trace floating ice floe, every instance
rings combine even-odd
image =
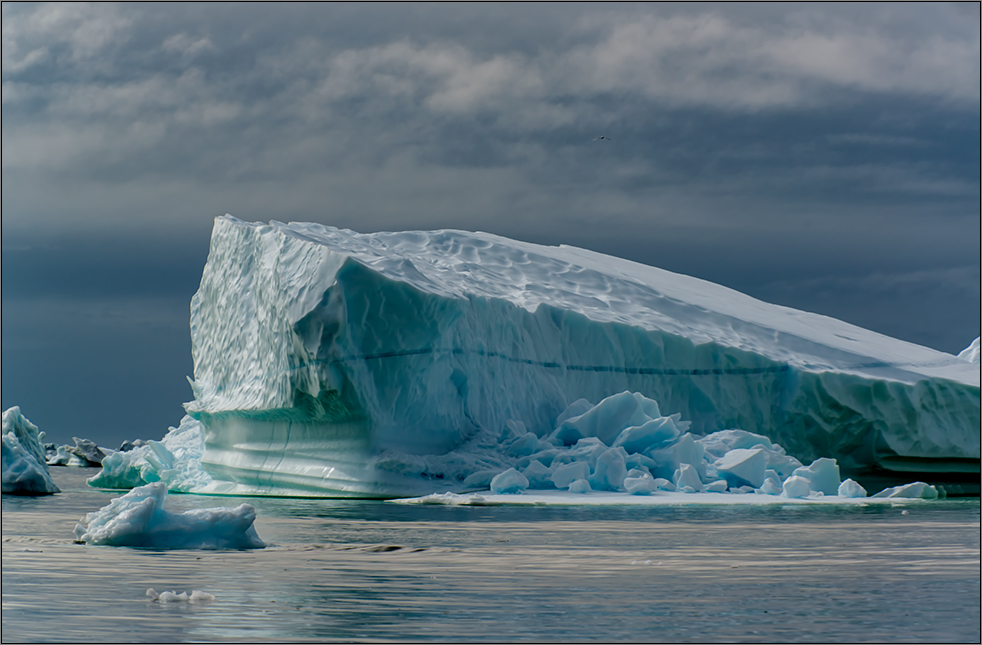
[[[265,546],[254,529],[255,509],[251,505],[243,504],[234,509],[229,508],[197,509],[176,513],[165,510],[164,505],[168,488],[163,482],[154,482],[134,489],[122,497],[113,499],[110,504],[96,512],[88,513],[76,526],[74,531],[77,541],[92,545],[143,547],[162,549],[244,549],[261,548]]]
[[[43,444],[44,434],[22,414],[19,407],[15,406],[3,412],[2,419],[2,493],[33,496],[59,493],[60,489],[54,484],[47,467]]]
[[[153,588],[149,588],[145,594],[154,602],[164,603],[187,602],[192,604],[197,603],[207,603],[212,602],[216,599],[214,595],[198,590],[192,590],[190,595],[186,592],[177,593],[170,591],[156,592]]]

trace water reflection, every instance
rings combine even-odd
[[[56,480],[65,493],[47,498],[3,498],[3,640],[107,641],[274,640],[408,640],[849,641],[954,641],[979,640],[979,500],[956,500],[899,506],[837,507],[442,507],[308,500],[207,498],[173,495],[168,502],[177,510],[250,502],[257,507],[259,536],[274,546],[257,552],[161,551],[73,545],[71,531],[80,515],[105,505],[114,495],[86,488],[79,470],[57,469]],[[147,588],[178,591],[204,590],[217,596],[207,605],[152,603],[144,596]]]

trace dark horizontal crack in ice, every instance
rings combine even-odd
[[[607,365],[565,365],[559,362],[517,358],[493,351],[460,349],[420,348],[421,349],[399,350],[360,355],[352,355],[314,362],[321,363],[349,362],[360,360],[378,360],[410,356],[440,353],[459,355],[468,354],[496,358],[514,363],[518,363],[553,369],[564,369],[572,371],[585,371],[619,373],[643,375],[748,375],[786,372],[790,370],[790,365],[754,367],[716,368],[693,369],[642,367],[630,367]]]

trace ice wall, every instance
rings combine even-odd
[[[361,234],[314,224],[250,224],[227,216],[216,219],[208,261],[191,308],[195,400],[188,405],[189,414],[201,421],[206,449],[201,463],[214,479],[207,492],[381,496],[415,494],[448,487],[447,472],[426,472],[427,455],[459,456],[473,470],[477,452],[491,469],[499,467],[487,440],[518,419],[540,439],[555,430],[557,416],[579,397],[595,402],[622,391],[639,392],[692,423],[691,432],[702,435],[732,427],[763,434],[806,463],[818,457],[835,457],[845,473],[866,469],[979,471],[979,367],[956,357],[887,337],[830,318],[772,305],[708,282],[576,248],[538,246],[487,234],[452,231]]]

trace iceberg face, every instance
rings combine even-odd
[[[15,406],[2,413],[2,493],[35,496],[59,493],[60,489],[54,484],[47,467],[45,450],[42,445],[43,433],[39,433],[37,427],[21,414],[19,407]]]
[[[685,454],[679,436],[739,432],[748,445],[730,445],[720,436],[719,450],[762,449],[766,467],[786,479],[803,461],[832,457],[849,473],[871,468],[902,471],[979,468],[979,365],[817,315],[770,305],[714,284],[576,248],[538,246],[482,233],[451,231],[361,234],[314,224],[249,224],[227,216],[216,219],[209,256],[191,311],[195,399],[186,408],[201,424],[205,448],[200,463],[213,479],[202,492],[387,497],[459,489],[470,474],[512,468],[514,461],[594,437],[604,448],[590,458],[591,476],[602,451],[616,447],[666,463],[659,451],[676,451],[674,468],[649,474],[669,481],[687,463],[702,483],[714,482],[713,462]],[[524,424],[504,448],[498,441],[510,421]],[[573,479],[564,486],[613,485],[597,477]],[[623,396],[601,409],[589,403]],[[746,465],[757,482],[757,462]]]
[[[189,510],[183,513],[173,513],[163,508],[167,493],[167,486],[160,481],[133,489],[122,497],[113,499],[109,505],[96,512],[89,513],[77,524],[74,532],[78,541],[93,545],[143,547],[162,549],[248,549],[265,547],[254,529],[255,510],[251,505],[243,504],[234,509],[222,508]]]

